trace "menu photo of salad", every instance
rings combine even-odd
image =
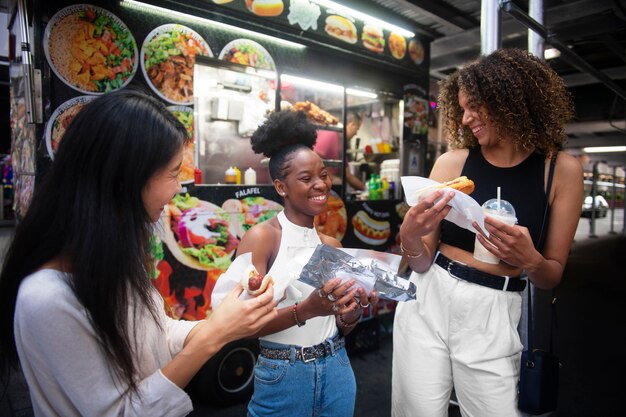
[[[53,72],[67,85],[80,92],[88,94],[102,94],[126,86],[135,75],[138,65],[138,54],[136,41],[128,28],[117,16],[102,8],[87,4],[78,4],[61,9],[50,19],[45,29],[43,39],[44,53]]]
[[[159,96],[171,104],[186,105],[193,105],[193,82],[195,59],[197,55],[213,57],[213,53],[205,40],[195,31],[185,26],[177,24],[166,24],[153,29],[144,40],[141,50],[140,60],[142,71],[151,89]]]
[[[195,154],[194,123],[193,109],[191,107],[183,106],[169,106],[168,108],[187,130],[188,136],[191,140],[187,142],[183,150],[183,159],[179,175],[179,179],[182,184],[194,182]]]

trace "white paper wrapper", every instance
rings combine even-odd
[[[472,225],[475,220],[485,233],[489,235],[484,226],[484,215],[481,206],[470,196],[466,194],[448,187],[443,190],[450,191],[454,191],[455,197],[448,203],[452,208],[445,219],[476,234],[476,231]],[[400,178],[404,190],[407,204],[413,206],[420,202],[418,192],[421,189],[428,186],[440,184],[438,182],[424,177],[414,176],[404,176]]]
[[[226,271],[218,279],[212,292],[211,299],[211,309],[217,308],[222,301],[231,290],[239,283],[247,268],[252,264],[251,257],[252,253],[248,252],[237,257]],[[277,302],[282,299],[287,289],[295,278],[292,278],[290,274],[271,274],[274,287],[274,300]],[[244,300],[254,298],[244,290],[239,299]],[[291,290],[300,293],[295,288]]]

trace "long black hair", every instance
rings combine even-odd
[[[87,104],[74,118],[63,137],[52,165],[34,194],[28,211],[16,228],[13,240],[8,250],[0,278],[0,350],[2,367],[18,365],[18,360],[13,333],[13,319],[18,288],[23,279],[51,260],[60,259],[71,274],[71,286],[76,296],[85,308],[103,348],[119,376],[128,383],[131,390],[136,391],[135,374],[137,367],[131,351],[129,324],[135,320],[134,314],[129,315],[129,299],[145,305],[153,315],[157,311],[150,295],[153,289],[149,276],[151,265],[148,244],[153,225],[142,201],[142,191],[150,178],[164,168],[181,150],[187,138],[185,128],[162,103],[140,91],[126,89],[104,95]]]
[[[256,153],[260,153],[270,158],[269,169],[272,180],[283,179],[288,174],[289,162],[296,151],[303,148],[312,149],[316,141],[317,135],[317,128],[307,118],[306,113],[299,111],[284,110],[270,114],[266,120],[254,133],[251,138],[252,149]]]

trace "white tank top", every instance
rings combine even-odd
[[[333,338],[338,331],[334,315],[308,319],[305,326],[299,327],[295,325],[277,333],[261,337],[260,339],[276,343],[303,346],[316,345],[329,338]],[[288,220],[283,210],[276,215],[282,229],[280,246],[277,256],[268,273],[273,274],[289,265],[293,252],[289,253],[288,248],[301,247],[313,248],[322,243],[315,228],[308,228],[299,226]],[[304,299],[317,289],[298,280],[294,280],[290,285],[303,295],[299,299],[291,298],[294,291],[286,291],[287,298],[278,304],[277,308],[282,308],[290,306]]]

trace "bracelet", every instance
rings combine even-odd
[[[296,302],[293,306],[292,312],[293,314],[294,320],[297,326],[300,327],[304,326],[306,323],[306,321],[300,321],[297,314],[297,307],[298,303]]]
[[[416,259],[422,256],[425,251],[425,248],[420,251],[420,252],[416,254],[406,250],[404,246],[403,245],[402,240],[400,243],[400,248],[402,253],[404,254],[409,258]]]
[[[347,328],[355,326],[360,320],[361,319],[361,315],[355,320],[353,322],[349,323],[344,320],[342,315],[341,314],[337,316],[340,323],[343,327]]]

